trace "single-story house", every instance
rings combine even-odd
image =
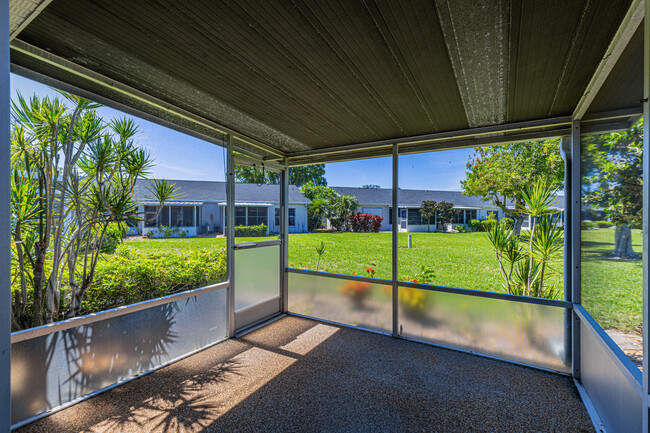
[[[152,230],[157,231],[160,226],[177,227],[191,237],[200,234],[223,233],[226,222],[226,183],[217,181],[169,180],[178,190],[179,197],[166,202],[161,210],[150,191],[153,181],[144,179],[137,182],[134,193],[138,206],[138,213],[142,219],[135,227],[131,227],[128,234],[132,235],[139,234],[145,235]],[[235,187],[235,226],[248,226],[264,224],[267,226],[267,234],[280,233],[280,185],[237,183]],[[311,201],[301,194],[298,187],[290,185],[288,198],[289,212],[289,231],[296,233],[307,231],[307,206]]]
[[[565,204],[565,197],[562,195],[556,195],[554,202],[551,207],[556,213],[553,217],[558,220],[558,224],[563,225],[564,223],[564,216],[563,212]],[[531,218],[527,217],[522,224],[522,229],[530,229]],[[506,207],[509,209],[514,209],[515,207],[512,203]]]
[[[459,210],[451,226],[462,225],[467,227],[472,219],[482,220],[487,218],[489,213],[494,213],[499,220],[505,216],[504,212],[491,202],[485,201],[480,197],[468,196],[459,191],[419,190],[400,189],[398,196],[399,203],[398,214],[399,231],[408,232],[419,232],[444,228],[436,217],[432,218],[428,227],[426,219],[422,217],[419,211],[423,202],[428,200],[437,202],[446,201],[452,203],[455,209]],[[380,188],[333,187],[340,195],[354,195],[358,200],[359,204],[358,211],[383,217],[381,230],[392,230],[392,189]],[[563,197],[559,196],[555,206],[560,210],[564,207]],[[507,207],[514,209],[514,205],[508,201]],[[527,227],[528,221],[524,221],[523,228]]]
[[[153,180],[139,180],[134,192],[138,205],[138,213],[142,218],[138,225],[130,228],[128,235],[145,234],[160,227],[177,227],[191,237],[199,234],[222,233],[224,229],[226,198],[226,182],[209,181],[167,180],[178,188],[179,197],[166,202],[161,210],[149,190]],[[467,227],[472,219],[485,219],[491,211],[499,220],[505,216],[502,210],[490,202],[483,201],[480,197],[468,196],[459,191],[419,190],[399,190],[399,203],[398,216],[399,230],[405,232],[419,232],[444,228],[435,216],[428,224],[419,212],[422,202],[427,200],[451,202],[459,212],[450,226],[463,225]],[[235,189],[235,226],[267,225],[267,234],[279,233],[280,219],[279,197],[280,193],[278,185],[237,183]],[[333,187],[340,195],[354,195],[359,201],[358,211],[383,217],[381,230],[392,231],[392,190],[383,188]],[[291,185],[289,189],[289,232],[302,233],[308,231],[307,212],[310,200],[301,194],[298,187]],[[560,211],[564,208],[564,198],[558,195],[555,207]],[[522,227],[528,228],[529,221],[525,220]],[[510,202],[507,208],[515,208]]]

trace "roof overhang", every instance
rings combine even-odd
[[[200,206],[206,203],[202,201],[166,201],[163,206]],[[153,201],[142,201],[138,203],[146,206],[159,206],[161,202]]]
[[[11,1],[11,70],[91,98],[221,145],[227,133],[234,138],[235,151],[266,163],[269,168],[390,155],[395,143],[403,154],[569,135],[572,120],[582,120],[581,133],[627,128],[642,112],[643,25],[644,0],[614,0],[606,2],[565,1],[561,2],[494,0],[488,5],[470,0],[419,2],[407,5],[393,2],[274,2],[261,4],[253,0],[237,2],[161,1],[154,4],[124,0],[93,2],[89,0]]]

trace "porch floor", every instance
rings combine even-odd
[[[296,317],[286,317],[239,339],[231,339],[167,367],[24,427],[18,432],[154,432],[279,431],[360,432],[370,431],[485,432],[594,432],[588,414],[570,378],[463,353]]]

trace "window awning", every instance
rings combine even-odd
[[[200,206],[204,204],[204,202],[196,201],[169,201],[171,202],[166,202],[165,201],[164,206]],[[160,202],[141,202],[140,204],[148,206],[158,206]]]

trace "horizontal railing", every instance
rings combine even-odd
[[[169,295],[128,305],[121,306],[100,312],[90,314],[32,328],[12,333],[11,338],[11,344],[50,334],[56,332],[101,321],[177,301],[204,294],[219,290],[228,288],[230,284],[227,281],[200,288]]]
[[[397,281],[397,284],[402,287],[410,287],[425,290],[439,292],[452,293],[478,297],[497,299],[541,305],[551,306],[570,309],[574,306],[569,301],[532,297],[470,289],[466,289],[401,281]],[[285,272],[342,279],[389,285],[393,284],[392,280],[351,275],[332,273],[317,271],[292,268],[287,268]]]
[[[243,249],[263,247],[281,245],[281,240],[277,240],[269,240],[253,242],[249,242],[237,243],[233,245],[233,249]]]

